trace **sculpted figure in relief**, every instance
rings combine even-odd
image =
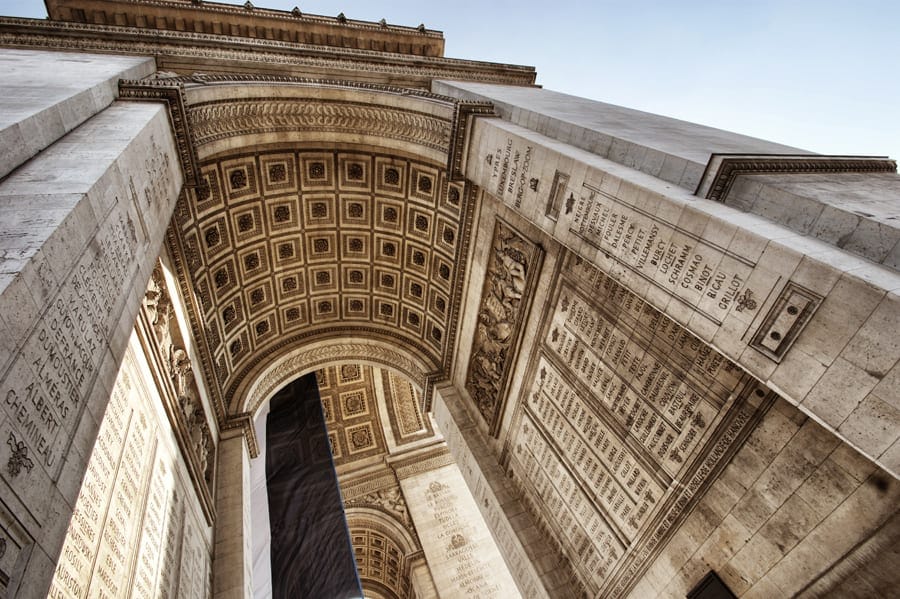
[[[529,249],[525,240],[514,232],[501,224],[497,228],[492,246],[475,334],[466,386],[476,405],[488,423],[492,422],[500,395],[508,360],[508,355],[521,314],[520,305],[525,292]]]

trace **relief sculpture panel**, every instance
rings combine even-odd
[[[540,525],[558,544],[557,549],[569,559],[573,573],[588,594],[613,597],[625,594],[647,563],[690,510],[699,490],[709,483],[772,400],[772,395],[736,365],[593,266],[569,254],[556,285],[542,333],[542,342],[532,361],[528,389],[512,429],[507,471]]]
[[[167,409],[171,426],[182,447],[182,451],[195,483],[197,493],[204,505],[208,521],[211,517],[215,447],[207,416],[200,398],[195,372],[185,347],[175,316],[171,298],[164,279],[161,264],[157,264],[150,278],[143,302],[142,317],[138,319],[138,329],[145,332],[145,352],[159,374],[158,384],[163,402]]]
[[[496,434],[519,339],[533,291],[535,277],[540,268],[542,249],[499,218],[495,225],[486,274],[480,303],[465,387],[492,434]]]

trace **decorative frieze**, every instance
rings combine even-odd
[[[171,297],[164,278],[161,264],[157,263],[152,273],[143,302],[142,317],[138,322],[138,326],[144,325],[147,355],[155,359],[155,366],[160,374],[159,387],[170,418],[171,425],[181,445],[185,461],[190,465],[189,470],[194,477],[198,495],[206,508],[208,519],[212,517],[212,496],[215,456],[215,445],[206,412],[203,406],[191,361],[183,344],[182,337],[175,316]]]

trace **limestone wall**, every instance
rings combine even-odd
[[[0,259],[0,396],[2,400],[0,471],[0,527],[5,549],[0,564],[0,584],[19,597],[42,596],[46,593],[104,412],[182,181],[165,107],[154,103],[114,103],[91,117],[112,99],[116,77],[148,71],[144,60],[113,60],[100,67],[106,57],[84,56],[78,66],[83,77],[67,77],[57,55],[30,54],[27,69],[14,70],[15,77],[0,91],[0,103],[19,107],[10,111],[19,121],[6,124],[5,134],[41,137],[41,142],[24,154],[8,155],[14,169],[0,183],[0,221],[3,225]],[[22,109],[26,89],[48,89],[47,100]],[[22,164],[18,162],[42,147],[43,152]],[[88,67],[91,60],[99,61],[95,71]],[[65,85],[53,87],[57,78]]]
[[[855,596],[886,596],[900,583],[900,557],[891,549],[900,533],[897,514],[900,483],[783,400],[779,399],[656,560],[630,596],[636,599],[650,596],[681,597],[711,569],[715,570],[732,591],[739,596],[758,598],[850,593],[850,588],[838,589],[854,571],[866,571],[849,583]]]

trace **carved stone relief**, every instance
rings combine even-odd
[[[151,276],[143,302],[143,315],[150,334],[148,355],[156,355],[159,369],[169,381],[159,385],[165,400],[168,404],[171,423],[181,442],[185,460],[193,464],[202,481],[203,492],[198,487],[198,491],[211,506],[215,450],[213,438],[200,396],[191,361],[181,339],[170,296],[163,275],[161,263],[157,265]]]
[[[465,387],[490,430],[495,434],[510,374],[514,361],[517,343],[533,290],[533,281],[539,268],[542,252],[540,248],[499,218],[495,225],[486,275],[481,297]]]

